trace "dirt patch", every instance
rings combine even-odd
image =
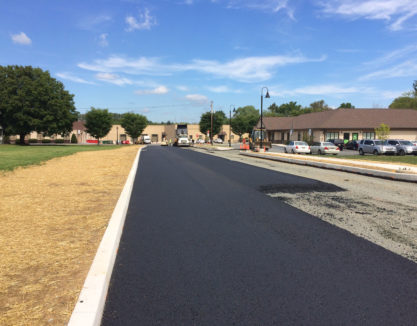
[[[69,319],[98,246],[127,177],[138,149],[136,145],[114,150],[77,153],[71,156],[53,159],[40,166],[19,169],[0,175],[1,200],[0,205],[0,247],[2,251],[0,266],[0,325],[66,325]]]

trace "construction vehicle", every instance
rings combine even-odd
[[[177,126],[176,133],[176,137],[174,142],[174,146],[186,146],[186,147],[190,146],[190,142],[188,138],[188,133],[187,124],[178,124]]]
[[[252,131],[251,136],[249,139],[249,148],[252,150],[264,150],[262,149],[268,150],[272,147],[272,143],[266,139],[265,134],[266,134],[265,130],[258,129],[254,128]]]

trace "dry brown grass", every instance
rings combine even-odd
[[[67,324],[100,241],[129,172],[138,149],[136,145],[119,149],[93,152],[81,152],[71,156],[53,159],[40,166],[19,169],[0,175],[0,253],[0,325],[63,325]]]

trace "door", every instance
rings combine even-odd
[[[350,139],[350,133],[345,133],[343,134],[344,144],[346,144]]]

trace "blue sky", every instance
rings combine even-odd
[[[417,0],[326,0],[316,1],[294,0],[161,0],[153,1],[131,0],[25,0],[0,0],[0,65],[30,65],[47,70],[73,94],[77,109],[83,113],[93,106],[120,113],[134,112],[146,115],[152,121],[178,121],[198,122],[202,113],[208,111],[212,100],[215,110],[229,111],[231,106],[253,105],[259,109],[261,88],[267,86],[272,98],[264,100],[264,110],[272,103],[282,104],[293,100],[307,107],[311,102],[323,99],[333,108],[345,101],[362,108],[387,107],[394,98],[411,89],[413,81],[417,79]]]

